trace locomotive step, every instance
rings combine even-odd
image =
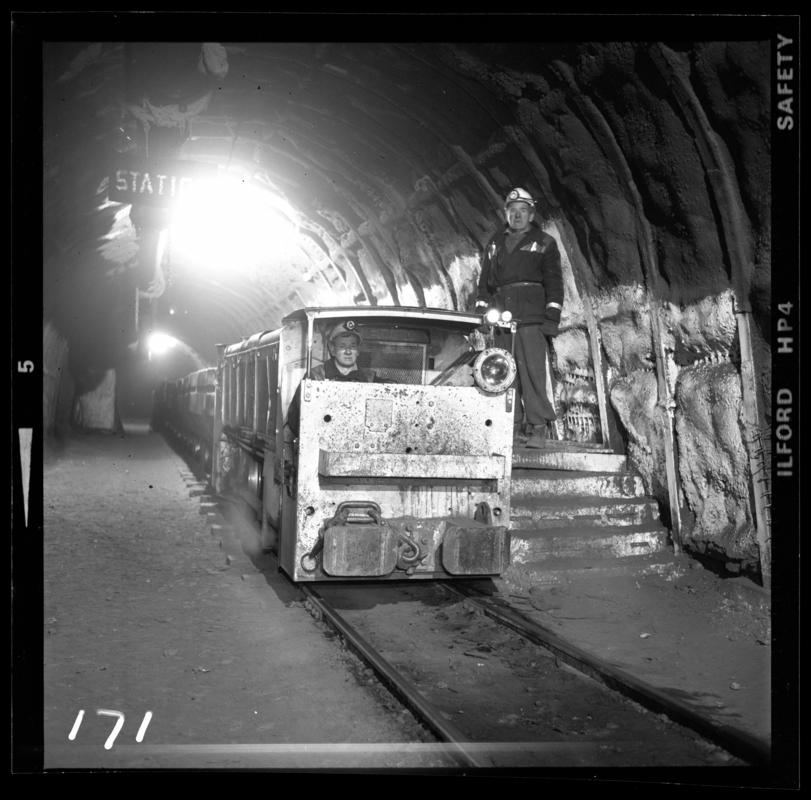
[[[576,497],[609,498],[637,498],[645,495],[641,477],[630,472],[590,472],[584,471],[512,469],[511,493],[514,503],[520,499],[569,496]]]
[[[627,460],[625,455],[604,452],[586,451],[578,451],[550,447],[541,449],[532,449],[526,448],[513,450],[512,469],[532,469],[569,470],[593,472],[624,472],[627,467]]]
[[[571,559],[570,565],[590,559],[612,559],[645,556],[668,551],[669,535],[666,529],[651,525],[637,525],[632,527],[626,526],[608,526],[603,528],[575,527],[517,530],[511,530],[511,563],[526,565],[537,562],[546,562],[552,559]]]
[[[524,562],[514,558],[510,567],[505,572],[503,577],[521,584],[527,584],[538,587],[567,584],[577,575],[598,575],[603,578],[622,577],[628,580],[649,574],[656,574],[676,577],[679,573],[680,566],[674,562],[673,550],[667,546],[648,553],[635,553],[631,556],[609,558],[583,553],[573,556],[564,556],[552,555]]]
[[[581,442],[570,440],[546,439],[544,449],[571,452],[598,453],[605,453],[609,454],[614,453],[612,449],[600,443],[588,442]],[[526,448],[522,437],[515,449]]]
[[[510,521],[512,530],[564,528],[573,527],[592,527],[601,528],[619,526],[624,527],[649,523],[659,523],[659,506],[655,500],[648,498],[616,498],[602,499],[582,498],[566,496],[561,498],[513,498]]]

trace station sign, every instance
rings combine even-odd
[[[117,162],[111,172],[110,178],[109,199],[117,202],[165,208],[170,208],[175,200],[191,189],[195,182],[213,178],[218,174],[218,166],[214,164],[183,160],[146,161],[133,159]]]

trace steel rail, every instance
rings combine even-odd
[[[402,674],[391,664],[352,626],[313,589],[300,583],[299,588],[323,616],[331,627],[336,630],[346,643],[377,675],[384,685],[432,731],[441,740],[452,745],[451,753],[463,766],[492,768],[495,764],[490,760],[475,755],[464,744],[474,744],[451,723],[443,719],[439,711],[422,696],[415,684]]]
[[[503,600],[485,595],[470,587],[443,581],[439,584],[451,592],[472,601],[489,617],[535,643],[553,652],[558,659],[652,711],[664,714],[673,721],[693,730],[732,754],[753,765],[768,766],[771,760],[771,750],[769,745],[756,737],[725,724],[713,720],[671,697],[666,693],[568,642],[512,607]]]

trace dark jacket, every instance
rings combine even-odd
[[[317,380],[330,380],[360,382],[373,382],[375,377],[372,371],[359,368],[345,375],[339,371],[333,358],[329,358],[323,365],[314,367],[311,371],[311,378]]]
[[[506,227],[491,238],[484,251],[477,299],[495,304],[500,310],[510,310],[521,325],[544,322],[547,304],[553,303],[562,308],[564,296],[563,279],[560,255],[555,239],[532,222],[528,231],[511,252],[507,252],[505,239],[510,228]]]

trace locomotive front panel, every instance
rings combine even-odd
[[[499,574],[507,565],[509,551],[510,479],[512,452],[513,390],[491,395],[474,386],[433,386],[303,380],[301,390],[301,416],[295,504],[295,545],[281,554],[281,567],[297,581],[358,578],[399,579]]]

